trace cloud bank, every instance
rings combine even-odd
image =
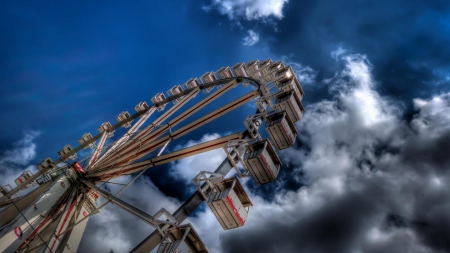
[[[287,4],[289,0],[239,0],[235,1],[225,0],[213,0],[210,6],[207,6],[203,8],[206,12],[212,9],[216,9],[220,14],[225,15],[231,20],[241,19],[252,20],[261,19],[270,17],[274,17],[278,19],[283,19],[283,8],[286,2]]]

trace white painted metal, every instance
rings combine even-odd
[[[256,183],[260,185],[268,183],[275,181],[278,175],[281,164],[281,162],[279,158],[271,144],[268,140],[263,140],[247,146],[247,151],[244,156],[245,168],[249,170]]]
[[[280,150],[283,149],[288,148],[294,145],[298,133],[294,125],[289,116],[285,111],[283,111],[276,113],[272,114],[266,117],[266,123],[265,125],[266,131],[269,135],[271,141],[275,144],[276,148]]]

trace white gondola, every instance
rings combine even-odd
[[[273,63],[271,59],[267,59],[269,60],[265,60],[258,63],[258,67],[261,74],[262,76],[265,74],[263,74],[266,68],[268,67]]]
[[[51,158],[50,157],[46,157],[48,158],[45,158],[42,162],[37,165],[37,167],[40,171],[41,170],[51,167],[51,165],[53,162]]]
[[[156,94],[152,99],[151,97],[151,101],[155,104],[157,104],[165,100],[166,100],[166,98],[164,94],[163,93],[160,93]],[[166,106],[166,104],[159,104],[161,105],[157,105],[157,110],[160,111],[164,110],[164,109]]]
[[[258,60],[255,60],[248,62],[246,65],[247,72],[249,76],[255,79],[259,79],[261,78],[261,74],[259,68],[259,62]]]
[[[140,102],[139,104],[134,107],[136,108],[134,108],[136,112],[139,112],[145,110],[149,108],[148,104],[145,102]]]
[[[298,96],[301,101],[304,95],[304,92],[297,78],[294,76],[293,78],[287,79],[277,82],[277,85],[280,90],[286,92],[293,90]]]
[[[274,82],[276,86],[277,85],[281,82],[287,79],[293,78],[295,76],[294,72],[291,67],[292,66],[288,66],[286,67],[280,68],[272,72],[265,76],[265,80],[272,82]]]
[[[30,170],[28,170],[23,173],[16,179],[13,181],[15,182],[17,186],[21,185],[33,175]],[[30,185],[34,185],[34,181],[33,183],[28,184],[23,187],[22,189],[24,189],[30,186]]]
[[[268,183],[275,181],[278,175],[280,167],[282,164],[271,143],[267,139],[255,143],[251,145],[247,146],[247,150],[244,156],[244,161],[246,169],[250,171],[252,176],[257,184],[260,185]]]
[[[227,66],[228,67],[223,67],[216,71],[216,72],[220,79],[225,79],[233,77],[233,73],[229,67]],[[224,86],[223,85],[223,84],[221,85],[215,86],[219,89]]]
[[[248,73],[247,72],[245,63],[238,63],[234,65],[233,68],[235,75],[236,76],[245,77],[249,77]]]
[[[181,252],[192,253],[209,253],[209,251],[203,242],[194,229],[191,224],[188,224],[177,227],[171,228],[165,231],[166,235],[158,248],[157,253],[172,253],[176,252],[183,253]]]
[[[197,78],[192,78],[187,81],[187,82],[183,84],[183,86],[185,89],[189,89],[194,88],[199,86],[200,84]]]
[[[120,122],[127,119],[131,117],[131,115],[127,112],[129,111],[125,111],[121,113],[120,113],[117,118],[116,118],[118,122]],[[127,122],[123,124],[122,123],[122,127],[126,129],[127,128],[131,127],[131,122],[133,121],[128,121],[130,122]]]
[[[9,192],[12,190],[12,187],[8,184],[4,186],[0,186],[0,197],[6,196],[8,193]]]
[[[276,96],[276,106],[279,111],[286,111],[293,122],[295,122],[299,121],[302,117],[304,110],[303,106],[298,96],[294,91],[289,91],[291,92],[283,92],[277,95]]]
[[[214,73],[214,72],[210,71],[212,72],[207,72],[203,75],[201,77],[202,84],[206,84],[211,83],[217,81],[217,79]],[[203,89],[204,94],[205,93],[209,93],[214,87],[210,87]]]
[[[59,151],[58,154],[61,158],[62,157],[69,153],[69,152],[73,150],[73,148],[69,145],[65,145],[62,150]],[[68,161],[70,159],[75,160],[77,158],[77,154],[75,153],[65,159],[65,161]]]
[[[248,216],[250,206],[253,205],[248,195],[239,181],[236,177],[229,178],[215,184],[213,192],[209,196],[207,202],[212,211],[225,231],[227,230],[243,226]]]
[[[227,66],[228,67],[223,67],[218,70],[217,72],[218,76],[222,79],[230,78],[233,77],[233,74],[230,68]]]
[[[281,61],[277,61],[279,62],[274,62],[267,65],[263,68],[262,67],[261,72],[264,77],[267,81],[272,81],[272,79],[273,79],[271,74],[283,68],[284,68],[284,63]]]
[[[269,135],[270,139],[274,144],[277,149],[281,150],[293,146],[296,140],[298,133],[294,125],[289,116],[285,111],[281,111],[270,115],[266,117],[265,122],[265,127],[266,131]]]
[[[89,141],[94,137],[89,133],[85,133],[79,140],[78,138],[78,143],[81,145],[88,141]],[[93,142],[91,143],[83,149],[91,148],[94,148],[95,146],[95,142]]]
[[[179,94],[183,92],[183,87],[182,89],[181,85],[176,85],[169,90],[167,92],[169,96],[169,97]],[[182,98],[185,96],[182,96],[174,100],[171,101],[175,104],[182,100]]]
[[[109,122],[104,122],[98,129],[99,133],[103,133],[103,132],[107,131],[107,135],[109,138],[113,137],[114,133],[114,130],[111,131],[112,127],[111,123]]]

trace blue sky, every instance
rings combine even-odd
[[[0,3],[0,116],[3,120],[0,129],[0,172],[3,176],[1,184],[12,183],[13,176],[49,156],[56,159],[56,153],[66,144],[75,145],[84,132],[97,133],[97,129],[104,120],[115,124],[117,115],[125,109],[132,113],[135,105],[188,80],[219,68],[256,59],[282,60],[293,66],[306,94],[303,102],[307,111],[303,120],[296,124],[300,134],[295,148],[280,153],[284,163],[283,172],[276,183],[261,188],[246,180],[246,186],[257,204],[253,223],[238,231],[223,233],[205,208],[192,221],[211,249],[220,252],[294,252],[301,249],[305,252],[379,252],[407,252],[450,252],[450,243],[441,235],[449,233],[450,190],[446,184],[450,178],[448,157],[450,133],[448,110],[450,106],[450,37],[450,3],[438,0],[424,1],[389,0],[371,1],[346,0],[338,1],[237,0],[233,1],[139,1],[131,3],[121,2],[82,1],[71,3],[37,1]],[[153,213],[165,204],[175,209],[192,190],[189,181],[194,172],[186,172],[186,168],[216,165],[223,157],[223,152],[215,151],[207,156],[175,163],[149,173],[123,196]],[[140,236],[135,237],[129,225],[136,221],[110,206],[90,222],[88,236],[82,240],[82,249],[127,251],[152,230],[136,222]],[[174,149],[241,129],[243,119],[254,111],[253,106],[246,107],[188,136],[169,148]],[[124,226],[120,242],[102,226],[102,221],[112,219]],[[143,204],[132,197],[142,188],[155,199]],[[272,231],[261,226],[266,222],[279,231],[279,243],[271,239]],[[227,95],[223,102],[236,98],[248,90],[241,89]],[[94,245],[100,237],[112,245]],[[265,218],[267,213],[276,218],[268,222]],[[173,189],[171,181],[183,186]],[[295,235],[305,239],[286,239]],[[218,229],[213,238],[207,234]],[[237,250],[236,240],[243,248]],[[433,215],[426,213],[428,205]]]

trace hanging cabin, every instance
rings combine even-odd
[[[215,82],[217,79],[214,73],[214,72],[210,71],[212,72],[207,72],[203,75],[202,75],[200,79],[201,79],[203,85]],[[209,93],[214,87],[213,85],[212,87],[204,88],[203,91],[205,93]]]
[[[265,129],[268,134],[270,139],[274,144],[277,149],[280,150],[293,146],[296,140],[298,133],[294,125],[289,116],[285,111],[281,111],[270,115],[266,117],[265,122]]]
[[[267,139],[255,143],[248,146],[244,158],[245,168],[250,171],[253,178],[258,185],[269,183],[275,181],[278,175],[280,168],[282,164],[271,143]]]
[[[188,224],[177,227],[171,228],[165,231],[166,235],[158,248],[157,253],[172,253],[176,252],[183,253],[181,252],[189,253],[187,252],[196,253],[209,253],[209,251],[191,224]]]
[[[276,99],[275,100],[276,106],[279,111],[286,111],[292,121],[295,122],[299,121],[302,117],[304,110],[303,106],[297,94],[293,91],[288,91],[290,92],[281,92],[280,94],[276,95]]]
[[[169,96],[169,98],[175,95],[177,95],[183,92],[183,90],[181,86],[182,85],[176,85],[169,90],[167,92]],[[174,100],[172,100],[173,104],[175,104],[179,102],[183,99],[184,96],[180,96],[182,97],[179,97]]]
[[[215,184],[214,189],[209,196],[207,202],[209,206],[223,228],[225,230],[227,230],[243,226],[248,216],[250,206],[253,205],[248,195],[239,181],[236,177],[229,178]]]
[[[157,110],[160,111],[164,110],[164,109],[166,106],[166,104],[157,104],[160,103],[165,100],[166,100],[166,98],[164,94],[163,93],[159,93],[157,94],[152,98],[151,99],[152,103],[156,105],[157,105]]]

